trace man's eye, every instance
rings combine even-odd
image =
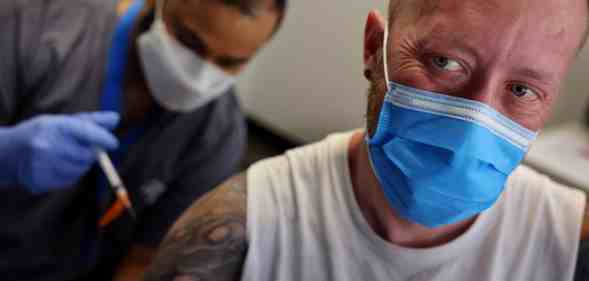
[[[437,67],[443,70],[450,71],[458,71],[462,70],[462,65],[458,62],[449,58],[441,56],[437,56],[432,59],[433,64]]]
[[[519,84],[513,84],[509,86],[509,90],[510,90],[512,94],[519,98],[525,97],[528,96],[530,97],[537,96],[536,92],[529,88],[523,85]]]

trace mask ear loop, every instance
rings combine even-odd
[[[386,85],[387,93],[391,90],[389,77],[388,70],[387,47],[388,43],[388,23],[387,23],[384,30],[384,34],[382,50],[383,56],[383,63],[384,73]],[[367,132],[365,136],[365,142],[367,146],[370,142],[370,136]],[[366,129],[368,124],[366,122]],[[371,164],[372,166],[372,160],[371,162],[370,160]],[[370,157],[370,152],[369,155]]]
[[[386,84],[387,92],[390,91],[390,82],[388,70],[388,52],[387,48],[388,44],[388,37],[389,35],[388,24],[387,22],[384,30],[383,47],[383,52],[382,50],[383,56],[384,73]]]

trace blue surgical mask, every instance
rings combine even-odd
[[[378,179],[390,204],[400,216],[410,221],[432,228],[455,223],[471,218],[491,207],[497,200],[503,191],[508,177],[522,161],[531,143],[535,139],[537,134],[518,124],[486,104],[471,100],[420,90],[389,81],[385,54],[384,64],[388,90],[384,100],[375,134],[366,138],[372,168]],[[388,35],[385,31],[385,49]]]
[[[162,19],[163,0],[157,0],[156,15],[154,22],[149,30],[141,35],[138,40],[139,53],[146,78],[153,97],[161,106],[171,111],[182,112],[189,112],[195,110],[211,101],[225,92],[236,82],[236,77],[227,73],[203,59],[191,50],[182,45],[170,35]]]

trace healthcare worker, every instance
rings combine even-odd
[[[0,275],[2,280],[134,280],[138,278],[170,225],[191,203],[238,169],[245,142],[244,120],[232,88],[238,74],[256,53],[275,33],[284,14],[285,0],[230,1],[224,0],[36,0],[2,0],[0,5]],[[108,182],[96,163],[96,150],[107,150],[128,189],[137,217],[133,219],[110,190]]]

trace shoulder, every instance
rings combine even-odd
[[[63,43],[57,39],[65,40],[70,38],[79,40],[84,35],[84,31],[96,30],[96,32],[105,33],[109,27],[116,24],[116,0],[1,0],[0,5],[0,18],[2,22],[1,30],[5,29],[7,24],[11,24],[14,31],[9,34],[19,40],[18,46],[24,48],[39,49],[38,44],[43,43],[50,46],[61,45],[71,42]],[[91,32],[87,36],[93,38],[98,35]]]
[[[558,209],[562,211],[563,219],[570,215],[573,217],[581,217],[581,221],[580,240],[589,240],[589,211],[587,208],[587,203],[585,194],[579,190],[557,183],[548,177],[526,166],[520,166],[509,179],[510,188],[519,188],[523,196],[533,197],[531,201],[539,203],[546,203],[554,209]],[[536,204],[541,206],[543,204]]]
[[[59,83],[52,80],[60,81],[60,69],[69,69],[68,77],[73,73],[82,72],[81,73],[98,71],[97,61],[103,61],[114,28],[117,23],[116,6],[116,0],[16,0],[15,7],[15,27],[19,46],[22,50],[22,67],[27,69],[24,82],[32,87],[47,80],[51,80],[46,83]],[[82,68],[87,69],[81,72]]]
[[[297,192],[302,192],[307,189],[316,187],[321,180],[322,176],[328,175],[328,170],[330,162],[329,147],[330,142],[329,138],[324,140],[298,147],[287,150],[284,154],[270,158],[265,159],[252,165],[248,171],[248,181],[253,183],[253,188],[248,191],[257,193],[253,200],[254,200],[264,195],[259,193],[272,193],[272,197],[281,203],[285,203],[295,197]]]
[[[315,219],[320,212],[326,202],[333,202],[334,194],[340,192],[348,176],[347,147],[351,134],[347,133],[330,136],[321,141],[292,149],[286,151],[283,155],[267,159],[254,164],[248,171],[248,181],[251,187],[248,189],[250,206],[248,210],[251,218],[264,222],[252,226],[251,233],[262,233],[270,231],[273,223],[284,218],[293,219]],[[275,210],[275,212],[267,212],[267,210]]]
[[[210,103],[210,113],[212,117],[211,120],[214,120],[214,127],[219,128],[231,128],[231,130],[235,130],[238,128],[245,128],[245,116],[241,108],[241,106],[233,88],[220,96]]]
[[[99,17],[106,21],[116,16],[116,5],[118,0],[11,0],[3,1],[0,7],[10,7],[21,16],[26,16],[22,20],[30,21],[34,15],[47,23],[51,20],[66,20],[72,16],[77,12],[84,12],[84,14],[74,17],[74,19],[84,17],[88,20]]]
[[[506,189],[510,196],[515,196],[543,202],[558,200],[562,201],[562,203],[573,203],[579,201],[579,199],[584,199],[584,195],[580,190],[560,184],[549,177],[525,165],[521,165],[511,175],[508,180]]]
[[[116,4],[118,0],[2,0],[0,3],[0,15],[4,23],[10,19],[19,23],[21,31],[36,30],[46,29],[54,25],[58,25],[63,28],[74,28],[70,26],[63,26],[61,25],[69,20],[70,25],[74,21],[84,20],[79,23],[91,23],[93,19],[99,18],[102,22],[111,24],[112,20],[116,17]],[[36,39],[35,34],[30,34],[31,39]],[[89,26],[85,28],[99,28],[99,26]]]
[[[196,110],[186,114],[174,115],[183,128],[190,130],[193,137],[193,142],[201,142],[205,141],[211,143],[227,142],[232,143],[236,142],[245,143],[246,126],[245,117],[234,91],[230,90],[215,98]]]
[[[230,87],[230,89],[216,97],[212,99],[206,103],[201,107],[191,113],[186,115],[212,115],[225,116],[224,120],[231,120],[226,116],[237,116],[242,117],[243,115],[240,104],[234,89]]]
[[[179,157],[192,160],[186,162],[191,174],[196,166],[194,160],[199,161],[199,168],[202,172],[201,166],[208,165],[213,173],[217,173],[217,169],[222,173],[229,169],[233,174],[245,151],[247,139],[247,127],[245,117],[241,109],[236,96],[231,90],[191,112],[183,114],[165,111],[165,118],[172,122],[168,122],[170,137],[177,139],[181,135],[183,154]],[[225,179],[231,175],[224,174]]]
[[[173,226],[160,248],[157,256],[150,269],[145,276],[145,280],[149,281],[176,280],[239,280],[247,250],[246,223],[246,191],[247,179],[245,174],[241,174],[230,179],[203,197],[192,205]]]
[[[542,218],[541,221],[550,221],[552,230],[567,228],[567,232],[578,236],[582,229],[586,229],[589,236],[589,217],[586,213],[585,207],[586,203],[586,196],[582,191],[556,182],[547,176],[540,173],[526,166],[522,165],[510,176],[506,188],[505,204],[510,215],[519,216],[522,221],[527,221],[532,222],[531,218]]]

